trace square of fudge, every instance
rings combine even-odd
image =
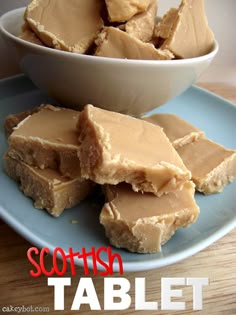
[[[204,0],[200,0],[196,1],[192,0],[182,0],[177,11],[169,10],[166,16],[164,16],[163,23],[161,20],[158,29],[156,33],[163,33],[163,29],[165,29],[164,33],[164,37],[168,36],[161,45],[161,49],[168,49],[178,58],[186,59],[204,55],[210,52],[214,45],[214,35],[208,24],[208,22],[205,10],[205,4]]]
[[[205,133],[201,130],[195,127],[186,121],[182,119],[176,115],[172,114],[155,114],[150,116],[145,117],[141,118],[151,123],[158,125],[163,128],[163,130],[175,148],[179,147],[197,140],[197,139],[205,137]]]
[[[75,178],[80,175],[80,164],[78,156],[78,149],[77,130],[76,126],[78,121],[79,112],[74,110],[56,107],[51,105],[46,105],[37,112],[30,115],[20,122],[9,137],[9,150],[8,155],[15,159],[22,161],[29,165],[38,167],[42,169],[49,168],[56,169],[64,176],[71,178]]]
[[[121,182],[126,182],[132,185],[133,191],[152,192],[158,196],[182,188],[185,182],[191,178],[191,174],[185,166],[176,151],[163,131],[160,127],[133,117],[101,109],[95,107],[91,105],[87,105],[81,113],[79,117],[78,126],[79,141],[80,145],[79,150],[81,173],[84,178],[90,179],[99,184],[110,184],[115,185]]]
[[[145,42],[150,42],[153,36],[157,12],[157,1],[155,0],[151,0],[151,2],[149,6],[146,11],[139,13],[134,16],[128,21],[125,24],[125,31],[130,35],[137,38],[142,41]]]
[[[83,179],[79,176],[73,179],[66,178],[62,176],[55,170],[47,168],[42,170],[28,165],[23,162],[15,160],[6,154],[4,159],[6,171],[11,178],[20,183],[21,189],[25,195],[33,199],[35,208],[42,209],[46,209],[52,216],[57,217],[66,209],[73,207],[86,198],[91,191],[94,185],[91,181]]]
[[[29,27],[46,46],[75,53],[86,53],[92,45],[94,40],[104,24],[103,22],[102,15],[104,4],[104,0],[75,0],[71,1],[65,0],[35,0],[30,2],[25,11],[24,17]]]
[[[220,192],[224,189],[225,185],[233,181],[236,176],[236,151],[227,149],[220,145],[208,139],[199,139],[199,140],[178,148],[177,151],[181,157],[187,168],[191,171],[192,175],[192,179],[196,185],[196,189],[204,194],[208,194]]]
[[[161,246],[167,242],[172,236],[176,230],[182,227],[187,227],[198,219],[199,209],[196,203],[194,197],[195,188],[193,183],[190,181],[185,183],[183,189],[158,197],[150,193],[137,193],[132,190],[130,185],[122,183],[116,186],[105,185],[106,202],[100,214],[100,223],[104,226],[106,235],[111,244],[119,248],[125,248],[132,252],[147,253],[153,253],[161,251]]]

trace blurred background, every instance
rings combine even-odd
[[[199,80],[199,82],[216,82],[227,83],[231,85],[236,85],[236,37],[235,33],[236,29],[236,21],[235,17],[236,7],[236,0],[205,0],[206,11],[209,23],[220,46],[220,50],[216,58],[212,64]],[[1,38],[0,39],[0,78],[6,77],[17,73],[21,70],[15,65],[14,60],[10,53],[6,48]],[[10,1],[0,0],[0,15],[12,9],[26,5],[31,1],[27,0],[8,0]],[[162,15],[172,6],[178,6],[181,0],[158,0],[159,8],[158,15]]]

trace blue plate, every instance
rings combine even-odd
[[[75,208],[64,211],[60,218],[55,219],[44,211],[35,209],[31,200],[25,197],[19,189],[18,185],[5,174],[2,159],[1,158],[0,178],[0,213],[2,218],[20,234],[33,244],[39,247],[48,247],[52,252],[55,247],[62,247],[66,253],[71,246],[77,252],[83,247],[89,250],[93,247],[98,248],[102,246],[108,247],[109,243],[104,234],[103,228],[99,223],[99,213],[103,202],[100,197],[96,194]],[[198,221],[189,228],[178,230],[174,236],[163,248],[161,253],[155,254],[135,254],[124,250],[112,249],[122,256],[124,271],[136,271],[150,269],[172,264],[198,252],[223,236],[236,226],[236,180],[224,189],[223,193],[207,196],[196,194],[196,200],[201,210]],[[229,148],[236,149],[236,107],[227,101],[215,95],[193,86],[184,93],[164,106],[157,109],[151,113],[174,113],[206,132],[207,137]],[[24,76],[18,76],[0,82],[0,154],[2,158],[7,149],[7,143],[3,130],[3,121],[8,114],[22,111],[46,102],[55,102],[41,92]],[[74,219],[79,224],[71,224]],[[78,265],[82,265],[82,261],[77,260]],[[118,271],[118,265],[114,265],[114,269]],[[92,267],[92,261],[89,259],[89,266]],[[102,259],[106,260],[105,254]]]

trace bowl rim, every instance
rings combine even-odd
[[[213,59],[218,52],[219,48],[219,45],[216,39],[214,39],[214,46],[211,52],[202,56],[185,59],[169,60],[148,60],[126,59],[116,58],[96,56],[69,52],[35,44],[24,40],[14,35],[7,30],[4,25],[5,21],[10,16],[19,16],[16,14],[22,13],[22,16],[26,8],[27,7],[21,7],[9,11],[0,16],[0,33],[4,34],[5,36],[18,43],[27,47],[36,49],[40,52],[46,52],[49,54],[63,57],[83,61],[98,63],[104,63],[116,65],[126,65],[141,66],[143,65],[152,67],[155,66],[185,66],[189,64],[193,64]]]

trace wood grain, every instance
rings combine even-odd
[[[132,308],[122,311],[92,311],[93,315],[104,314],[148,314],[152,315],[157,314],[163,315],[171,314],[180,315],[184,314],[219,315],[232,315],[236,314],[236,229],[206,249],[191,257],[185,260],[170,266],[144,272],[126,273],[123,276],[130,280],[131,286]],[[43,276],[36,278],[32,278],[29,273],[31,266],[26,256],[27,251],[32,245],[26,241],[0,219],[0,313],[3,306],[17,306],[50,307],[50,314],[59,314],[54,310],[53,303],[54,299],[53,288],[47,286],[47,278]],[[160,304],[161,277],[205,277],[209,278],[209,285],[204,288],[203,298],[203,310],[195,312],[192,309],[192,291],[191,287],[184,287],[182,301],[186,301],[187,311],[135,311],[134,306],[134,281],[136,277],[146,277],[146,297],[147,301],[158,301]],[[86,307],[82,307],[80,311],[70,311],[71,306],[78,283],[79,277],[83,275],[83,270],[77,267],[78,276],[72,279],[72,286],[65,289],[65,311],[60,314],[89,314],[92,312]],[[217,84],[202,84],[200,85],[236,103],[236,87],[227,85]],[[91,276],[93,280],[101,305],[103,305],[103,278]],[[46,266],[49,270],[51,266],[51,257],[47,255],[46,262]],[[65,276],[71,277],[69,272]]]

